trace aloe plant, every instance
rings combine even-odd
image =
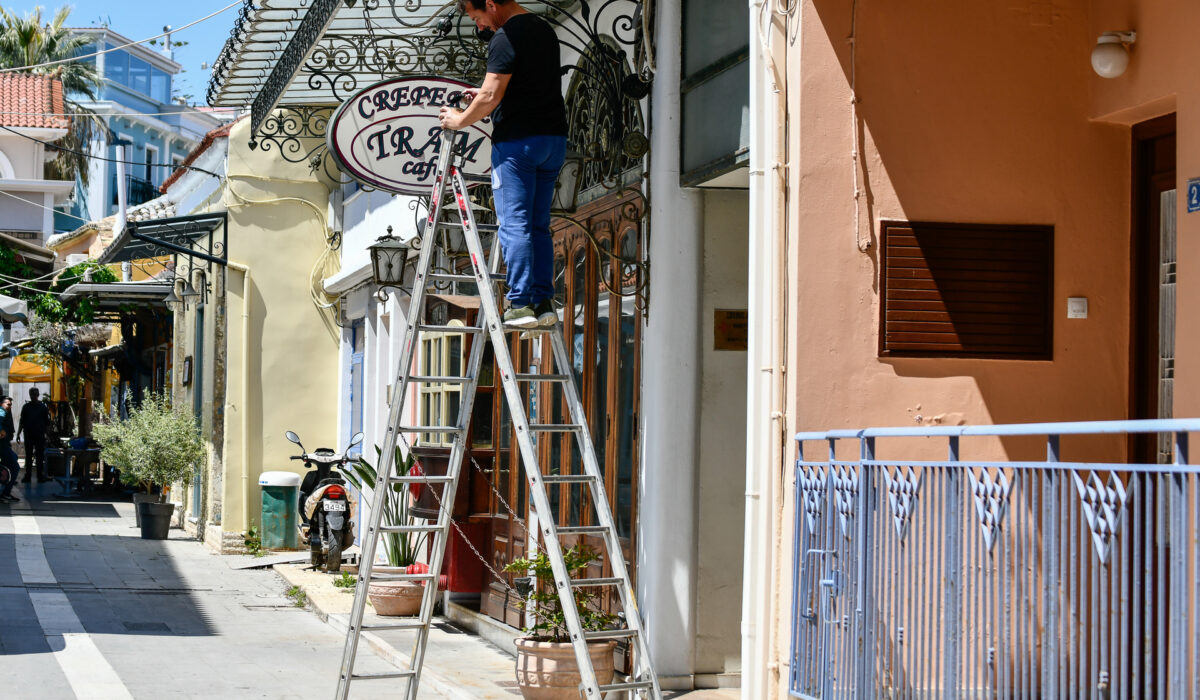
[[[402,484],[392,484],[390,489],[382,494],[383,499],[376,499],[380,494],[376,486],[379,480],[378,471],[372,464],[361,458],[357,461],[348,463],[343,476],[359,491],[369,508],[377,507],[375,501],[379,500],[383,509],[382,524],[387,527],[413,524],[415,519],[411,511],[416,496]],[[384,550],[389,566],[400,567],[407,566],[415,563],[426,540],[425,533],[386,532],[382,534]],[[401,448],[396,446],[394,463],[401,474],[419,475],[421,467],[412,455],[403,456]],[[377,457],[381,457],[381,449],[376,445]],[[368,488],[374,496],[368,497]]]

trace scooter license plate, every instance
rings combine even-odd
[[[347,509],[345,501],[334,501],[325,501],[323,505],[323,511],[344,511]]]

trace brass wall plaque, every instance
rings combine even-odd
[[[748,347],[748,310],[714,309],[714,350],[746,351]]]

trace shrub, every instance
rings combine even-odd
[[[161,486],[165,489],[174,483],[191,476],[193,470],[206,457],[199,430],[194,419],[190,414],[172,407],[164,395],[146,395],[141,406],[130,410],[128,418],[93,425],[93,436],[101,446],[101,457],[109,464],[121,470],[123,480]]]

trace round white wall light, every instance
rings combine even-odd
[[[1136,36],[1135,32],[1120,32],[1112,31],[1101,34],[1091,54],[1091,63],[1094,70],[1099,76],[1106,78],[1116,78],[1124,73],[1129,63],[1128,45],[1134,43]]]

